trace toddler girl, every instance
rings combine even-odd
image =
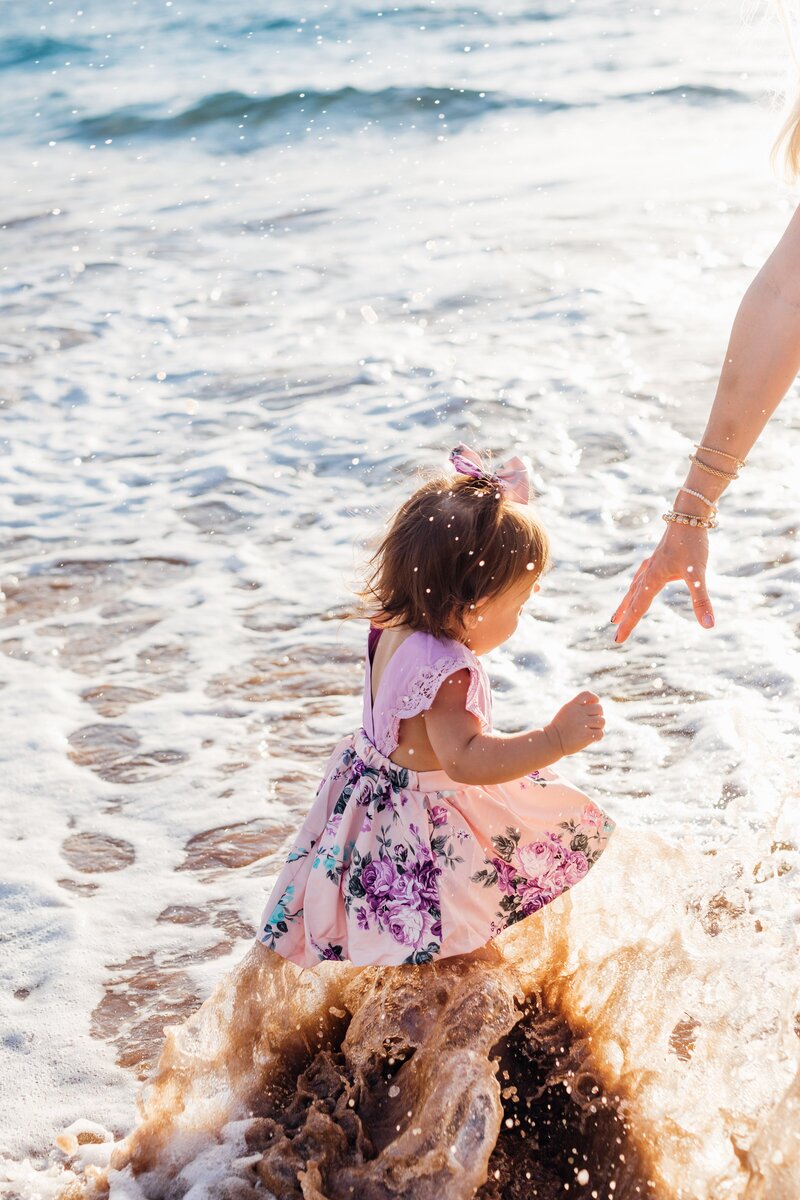
[[[326,959],[348,959],[357,964],[420,963],[473,950],[576,884],[601,855],[615,826],[581,791],[549,769],[553,763],[603,737],[604,718],[597,696],[585,690],[561,708],[547,725],[508,736],[492,731],[490,685],[480,657],[509,638],[549,558],[548,538],[529,506],[529,484],[525,464],[517,457],[495,473],[487,471],[477,453],[461,444],[449,456],[456,473],[425,482],[397,512],[372,562],[373,570],[364,594],[372,611],[366,654],[362,726],[335,747],[311,808],[265,907],[258,940],[304,967]]]

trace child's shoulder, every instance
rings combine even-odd
[[[428,688],[434,680],[440,683],[457,669],[468,669],[474,681],[485,677],[484,668],[475,653],[465,644],[453,638],[418,629],[413,631],[394,648],[388,647],[390,654],[388,662],[391,669],[395,688],[404,691],[419,684]],[[374,652],[375,642],[382,632],[379,628],[373,626],[370,630],[370,658]]]
[[[446,678],[458,671],[465,670],[469,672],[471,693],[481,685],[488,689],[488,678],[482,663],[474,651],[464,643],[450,637],[434,635],[424,630],[407,645],[406,673],[408,678],[413,678],[427,688],[433,688],[433,694]]]
[[[383,705],[391,709],[395,718],[402,719],[417,715],[431,706],[441,686],[447,678],[462,670],[469,673],[467,708],[481,717],[485,724],[489,722],[490,694],[488,679],[478,657],[467,645],[455,639],[436,635],[424,630],[416,630],[405,639],[390,661],[391,677],[385,684],[382,680]],[[383,678],[388,675],[388,667]]]
[[[446,679],[460,672],[468,672],[468,686],[466,700],[466,709],[478,716],[485,727],[491,727],[491,689],[489,679],[482,662],[472,649],[464,643],[452,638],[427,634],[419,639],[422,650],[421,656],[417,661],[417,670],[411,690],[424,695],[426,699],[424,707],[429,707]]]
[[[421,630],[414,633],[415,644],[408,648],[417,656],[432,662],[445,658],[458,660],[470,665],[478,663],[477,657],[467,645],[453,638],[434,634]]]

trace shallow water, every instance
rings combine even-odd
[[[797,739],[800,498],[790,469],[800,445],[794,393],[724,501],[710,578],[719,624],[709,635],[692,623],[684,593],[670,591],[624,648],[613,649],[607,621],[649,543],[710,399],[736,304],[785,224],[795,199],[768,172],[767,151],[775,124],[765,98],[784,65],[777,28],[742,24],[728,6],[539,3],[493,7],[324,5],[302,16],[284,6],[136,3],[78,10],[36,1],[4,14],[1,219],[3,237],[0,532],[0,690],[4,699],[0,1143],[9,1193],[84,1188],[118,1142],[110,1190],[119,1195],[237,1194],[265,1176],[263,1134],[245,1125],[277,1080],[290,1099],[305,1071],[354,1104],[367,1150],[348,1118],[326,1134],[341,1156],[304,1186],[329,1192],[348,1171],[379,1177],[376,1154],[418,1159],[418,1147],[387,1144],[371,1070],[388,1071],[379,1038],[353,1058],[355,1031],[402,1008],[403,985],[389,978],[380,996],[346,970],[299,986],[249,947],[261,907],[333,744],[359,717],[364,628],[342,620],[367,538],[424,468],[440,465],[455,441],[531,454],[556,563],[515,638],[490,658],[500,728],[544,721],[574,692],[591,685],[606,701],[607,738],[564,771],[619,821],[617,856],[563,904],[511,931],[498,952],[441,984],[449,995],[496,997],[497,1029],[466,1026],[464,1049],[485,1107],[482,1138],[445,1087],[436,1103],[469,1145],[467,1176],[437,1135],[429,1151],[454,1188],[488,1197],[561,1194],[797,1200],[798,1187]],[[436,1016],[405,1067],[411,1104],[431,1104],[417,1060],[442,1054],[448,1023]],[[296,1007],[303,1043],[269,1050],[287,1003]],[[164,1025],[174,1026],[135,1134],[137,1090],[161,1051]],[[583,1074],[609,1116],[586,1113]],[[53,1143],[76,1118],[94,1125]],[[436,977],[412,977],[425,998]],[[295,1099],[293,1137],[307,1118]]]

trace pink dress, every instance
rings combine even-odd
[[[491,695],[488,677],[478,657],[462,643],[417,631],[403,641],[388,661],[372,706],[371,662],[381,630],[370,628],[366,660],[362,727],[339,743],[331,755],[314,801],[265,907],[257,939],[302,967],[327,959],[348,959],[357,965],[415,963],[468,952],[486,943],[509,925],[531,915],[583,878],[604,850],[615,825],[586,795],[550,768],[498,785],[467,785],[454,781],[442,770],[415,772],[391,762],[401,721],[428,709],[445,677],[466,667],[471,677],[466,707],[491,731]]]

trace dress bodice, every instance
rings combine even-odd
[[[491,692],[487,675],[478,657],[464,644],[452,639],[436,637],[424,631],[414,631],[398,646],[383,671],[373,705],[372,696],[372,660],[382,629],[372,626],[369,632],[366,658],[363,709],[363,728],[380,753],[388,757],[398,746],[400,720],[416,716],[430,707],[443,680],[456,671],[466,669],[471,673],[466,708],[478,717],[485,729],[491,729]]]

